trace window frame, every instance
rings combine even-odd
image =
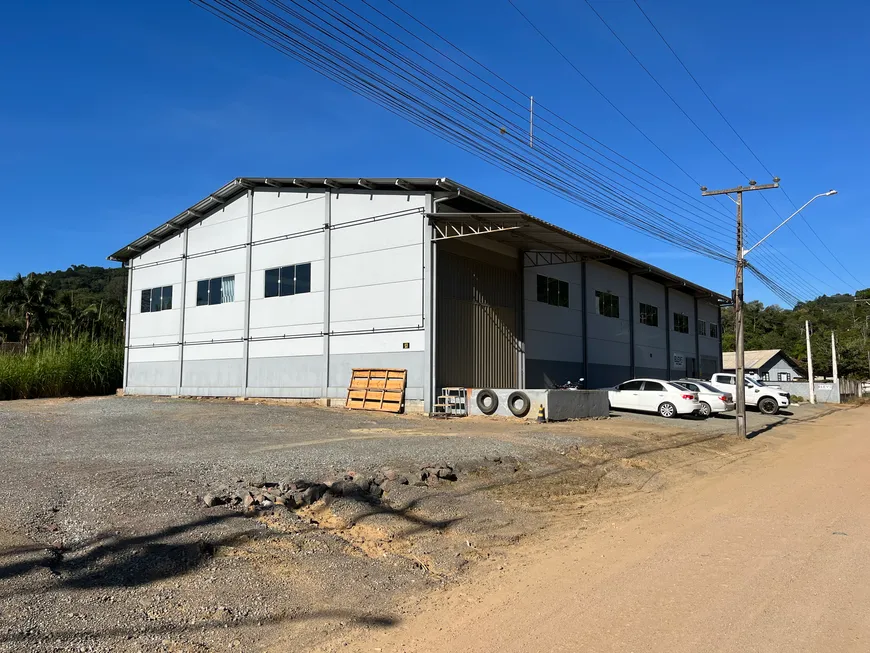
[[[707,336],[707,324],[706,320],[698,319],[696,321],[696,327],[698,335],[703,336]]]
[[[595,290],[596,304],[596,310],[598,314],[607,317],[618,319],[620,318],[620,307],[619,296],[608,291]]]
[[[151,297],[152,289],[141,289],[140,302],[140,313],[150,313]]]
[[[172,309],[173,287],[172,285],[158,287],[145,289],[141,289],[140,302],[140,313],[154,313]],[[167,303],[167,296],[168,298],[168,306]]]
[[[667,391],[665,387],[662,383],[654,381],[644,381],[643,384],[642,391],[647,392],[662,392]],[[647,388],[647,385],[654,385],[659,387],[657,388]]]
[[[536,283],[536,300],[541,303],[545,303],[552,306],[570,308],[570,282],[553,277],[549,277],[541,274],[537,274]]]
[[[787,372],[777,372],[778,382],[792,382],[792,377],[791,373],[786,371]]]
[[[639,323],[648,326],[656,328],[659,326],[658,313],[658,307],[654,305],[641,302],[639,302],[638,314],[639,318]],[[650,316],[653,316],[654,320],[650,320]]]
[[[714,322],[709,322],[709,337],[719,339],[720,335],[719,330],[719,324]],[[714,330],[717,331],[714,336]]]
[[[311,292],[311,262],[302,262],[268,269],[264,271],[264,298],[292,296]],[[307,283],[303,290],[299,289],[300,279],[304,279]],[[270,283],[270,276],[273,278]]]
[[[685,314],[674,312],[673,315],[673,331],[679,333],[686,334],[690,334],[689,316]],[[680,325],[685,324],[685,330],[678,328],[677,322],[677,318],[681,319],[680,320]]]
[[[235,300],[235,274],[231,274],[207,279],[201,279],[197,281],[196,294],[196,306],[208,306],[233,303]],[[232,298],[225,299],[223,290],[226,280],[232,280],[233,289]],[[213,297],[213,293],[216,297],[216,302]],[[203,289],[205,290],[204,296]]]

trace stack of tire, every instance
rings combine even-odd
[[[531,405],[529,398],[524,392],[518,391],[514,391],[507,397],[507,406],[509,410],[514,416],[522,418],[528,414]],[[479,410],[485,415],[492,415],[496,413],[499,405],[499,399],[495,391],[491,389],[483,389],[478,392],[476,399],[476,404]]]

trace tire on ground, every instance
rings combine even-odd
[[[530,401],[528,397],[525,393],[518,391],[514,391],[508,396],[507,403],[508,408],[513,415],[517,417],[524,417],[530,411]],[[519,407],[515,406],[519,401]]]
[[[763,397],[758,403],[758,408],[761,413],[768,415],[772,415],[776,414],[779,410],[779,406],[777,402],[773,398],[767,397]]]
[[[491,415],[495,413],[498,407],[499,403],[498,397],[494,391],[489,389],[485,389],[478,392],[476,399],[476,403],[479,410],[485,415]],[[486,400],[490,402],[487,404]]]
[[[710,405],[706,402],[701,401],[701,406],[700,411],[700,415],[704,417],[708,417],[712,414],[712,410]]]

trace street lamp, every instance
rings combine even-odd
[[[833,189],[825,193],[820,193],[813,197],[777,226],[757,243],[748,249],[743,250],[743,255],[744,257],[749,254],[752,250],[756,248],[799,213],[811,203],[821,197],[831,196],[836,194],[839,192]]]
[[[833,189],[825,193],[818,194],[813,197],[782,222],[756,244],[742,252],[743,258],[764,242],[769,237],[805,208],[811,203],[820,197],[832,196],[838,193]],[[815,399],[814,378],[810,338],[810,325],[808,320],[806,326],[807,351],[809,399],[812,404],[816,403]],[[739,327],[743,327],[742,319]],[[738,339],[743,344],[742,337]]]
[[[780,179],[775,177],[772,184],[759,185],[754,181],[750,181],[748,186],[738,186],[734,188],[710,191],[705,187],[701,188],[702,196],[727,195],[736,195],[737,217],[737,246],[736,277],[734,297],[735,333],[736,433],[739,438],[747,438],[745,402],[745,349],[743,284],[745,263],[745,256],[757,247],[812,202],[820,197],[833,195],[838,192],[834,190],[816,195],[797,210],[751,248],[745,249],[743,245],[744,230],[743,219],[743,192],[778,189]]]

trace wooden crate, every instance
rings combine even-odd
[[[407,373],[407,369],[367,368],[354,368],[346,401],[346,407],[351,409],[368,410],[374,410],[398,413],[403,410]]]

